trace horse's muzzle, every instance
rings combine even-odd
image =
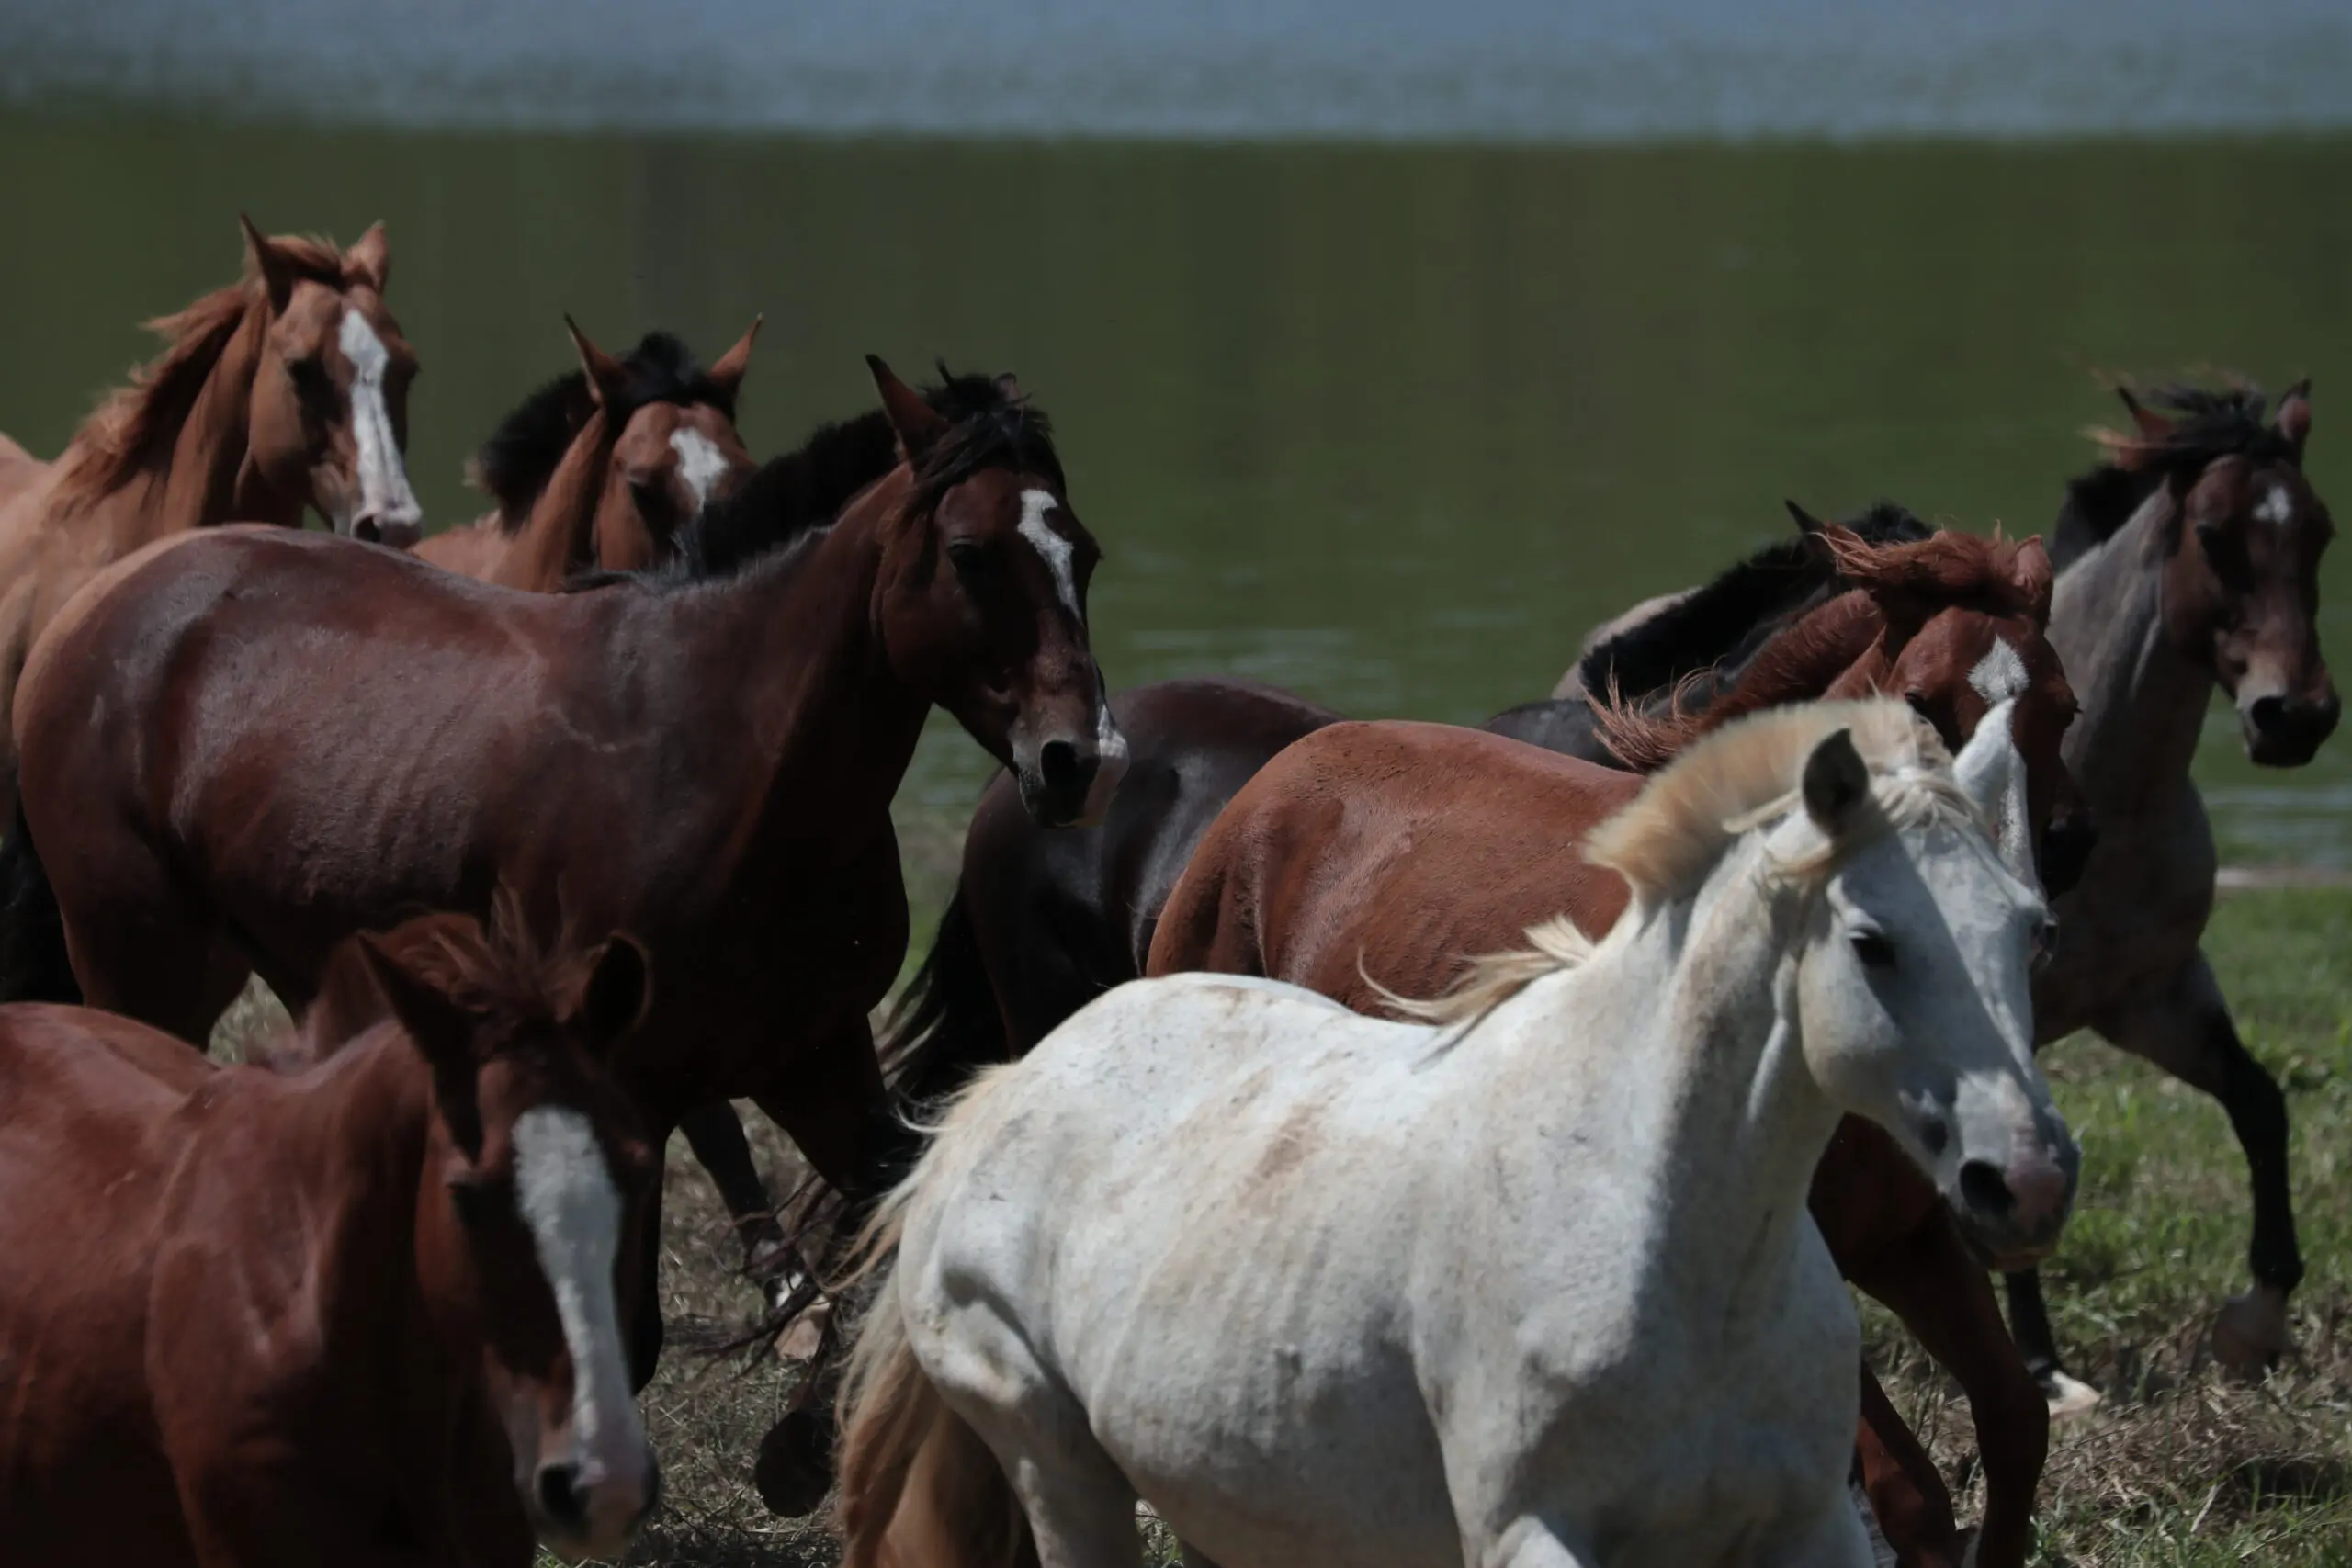
[[[2241,727],[2249,759],[2259,766],[2297,768],[2309,762],[2321,744],[2333,733],[2340,716],[2341,702],[2331,683],[2323,683],[2315,695],[2263,694],[2240,702]]]

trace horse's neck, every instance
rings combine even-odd
[[[152,481],[160,488],[147,505],[133,507],[124,519],[132,533],[121,541],[127,549],[164,535],[233,521],[268,522],[297,527],[302,520],[303,498],[282,496],[248,468],[250,405],[266,344],[267,313],[258,308],[248,310],[204,381],[175,438],[169,468]]]
[[[1614,1170],[1646,1169],[1646,1210],[1636,1217],[1645,1291],[1708,1334],[1774,1302],[1797,1258],[1811,1175],[1833,1133],[1838,1113],[1810,1077],[1795,1021],[1787,966],[1790,912],[1766,908],[1758,876],[1758,839],[1751,834],[1724,858],[1692,903],[1651,913],[1600,957],[1601,969],[1560,977],[1562,1011],[1521,1034],[1532,1071],[1511,1090],[1522,1125],[1545,1125],[1539,1105],[1547,1080],[1580,1096],[1606,1095],[1605,1128],[1593,1145]],[[1608,1035],[1607,1056],[1578,1074],[1561,1074],[1560,1052],[1589,1050]],[[1563,1168],[1561,1201],[1575,1201],[1579,1177]]]
[[[2165,634],[2162,617],[2165,535],[2174,502],[2161,486],[2121,529],[2075,562],[2056,581],[2049,634],[2082,708],[2064,745],[2067,764],[2096,812],[2126,813],[2168,801],[2187,780],[2213,684],[2211,675],[2175,649]]]
[[[806,793],[823,802],[823,815],[801,824],[829,833],[851,827],[853,810],[867,807],[872,822],[887,822],[887,807],[910,762],[930,705],[928,697],[910,690],[893,671],[876,623],[874,604],[883,563],[884,534],[904,488],[891,483],[865,496],[820,536],[746,569],[710,597],[680,595],[683,623],[670,635],[694,639],[697,621],[731,651],[713,670],[741,691],[748,738],[769,771],[770,807],[789,807],[791,795]]]
[[[500,557],[490,580],[502,585],[538,592],[556,592],[574,570],[588,563],[593,547],[594,525],[614,434],[603,409],[597,408],[572,440],[519,527],[513,546]]]

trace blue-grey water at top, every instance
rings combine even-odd
[[[1548,140],[1727,136],[2033,135],[2334,127],[2352,118],[2352,5],[2311,0],[12,0],[0,9],[0,101],[66,96],[392,123],[983,134]]]

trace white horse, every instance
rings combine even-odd
[[[2043,903],[2001,861],[1982,825],[2015,763],[2006,725],[1984,724],[1957,767],[1897,701],[1782,708],[1724,728],[1668,770],[1591,839],[1590,856],[1628,877],[1634,904],[1597,948],[1562,924],[1531,932],[1536,951],[1489,959],[1442,1005],[1443,1027],[1371,1020],[1283,983],[1194,974],[1119,987],[965,1095],[869,1238],[877,1258],[898,1247],[855,1351],[843,1400],[844,1567],[974,1568],[1035,1558],[1046,1568],[1132,1568],[1140,1495],[1200,1560],[1232,1568],[1468,1564],[1482,1568],[1872,1564],[1846,1483],[1858,1395],[1858,1320],[1804,1205],[1809,1179],[1842,1111],[1879,1121],[1931,1172],[2026,1192],[2066,1186],[2074,1151],[2032,1062],[2028,970],[2049,925]]]

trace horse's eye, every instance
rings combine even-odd
[[[1929,711],[1928,698],[1923,694],[1914,691],[1905,694],[1905,700],[1910,708],[1920,716],[1933,722],[1933,716]]]
[[[495,1200],[490,1184],[477,1175],[453,1176],[445,1182],[454,1209],[461,1224],[470,1228],[478,1227],[488,1222],[495,1213]]]
[[[314,356],[293,360],[288,363],[288,371],[299,391],[307,396],[323,397],[333,391],[331,379],[322,362]]]
[[[1883,932],[1869,929],[1859,929],[1849,933],[1849,939],[1854,953],[1864,966],[1875,969],[1892,968],[1895,962],[1895,951],[1893,943]]]
[[[950,563],[961,580],[968,586],[985,581],[992,573],[994,563],[992,553],[982,544],[975,540],[960,538],[949,542],[946,551]]]

